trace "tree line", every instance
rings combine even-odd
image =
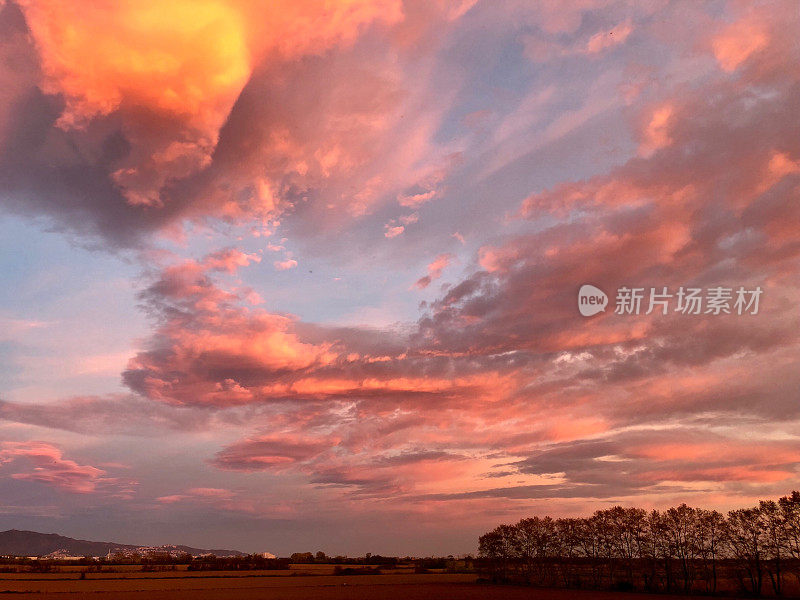
[[[525,518],[513,525],[501,525],[479,537],[479,568],[494,582],[521,582],[537,585],[578,588],[634,590],[714,594],[724,592],[740,592],[756,596],[768,591],[777,596],[785,595],[787,583],[800,584],[800,492],[796,491],[775,501],[766,500],[753,507],[733,510],[725,515],[717,511],[690,507],[685,504],[662,511],[617,506],[596,512],[589,518],[552,518],[548,516]]]

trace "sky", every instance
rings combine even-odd
[[[800,488],[800,235],[800,44],[800,13],[794,0],[768,2],[446,0],[203,0],[92,2],[0,1],[0,396],[0,528],[30,529],[81,538],[143,544],[173,543],[275,553],[440,555],[476,552],[478,535],[498,524],[537,514],[579,516],[614,505],[660,508],[681,503],[727,510]],[[579,289],[589,283],[608,296],[604,309],[586,318],[579,310]],[[704,302],[696,312],[679,305],[690,288]],[[624,303],[624,290],[642,290],[641,311]]]

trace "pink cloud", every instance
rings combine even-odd
[[[25,2],[21,3],[43,65],[43,86],[48,92],[63,94],[67,104],[57,123],[64,129],[80,129],[111,113],[121,114],[131,143],[131,155],[110,174],[130,204],[163,208],[165,201],[164,186],[169,178],[184,177],[209,166],[219,137],[219,130],[256,65],[265,61],[279,62],[316,54],[337,45],[351,43],[361,28],[373,22],[394,23],[402,19],[401,5],[395,0],[375,3],[359,1],[322,10],[312,3],[283,2],[270,6],[269,15],[256,14],[247,2],[222,3],[211,0],[202,3],[176,2],[167,9],[146,2],[109,8],[85,3],[65,6],[55,2]],[[212,47],[205,42],[210,30],[221,43]],[[260,209],[269,212],[273,207],[262,198]],[[156,128],[149,125],[156,120],[162,125]]]
[[[769,37],[764,24],[753,19],[743,19],[734,23],[713,38],[712,43],[713,52],[720,65],[724,70],[729,72],[733,71],[752,55],[765,47],[769,42]]]
[[[249,514],[258,514],[259,510],[254,500],[242,497],[238,492],[222,488],[197,487],[188,489],[181,493],[158,497],[154,500],[163,506],[193,504],[203,506],[210,506],[218,510]]]
[[[283,261],[278,261],[274,262],[274,267],[278,270],[282,271],[285,270],[289,270],[297,267],[297,261],[293,259],[287,259]]]
[[[607,32],[603,31],[597,33],[591,37],[586,47],[586,51],[590,54],[595,54],[613,46],[624,43],[633,30],[632,25],[630,21],[625,21],[617,25]]]
[[[452,254],[447,253],[441,254],[432,262],[428,266],[428,274],[419,279],[415,284],[415,287],[422,289],[426,288],[433,281],[440,278],[444,269],[450,264],[454,257]]]
[[[163,504],[172,504],[180,502],[187,498],[188,496],[180,494],[176,494],[172,495],[162,496],[156,498],[156,501]]]
[[[415,194],[398,196],[398,203],[402,206],[412,208],[416,208],[434,198],[436,194],[436,190],[431,190],[429,191]]]
[[[214,498],[230,498],[235,494],[229,490],[220,488],[215,488],[201,487],[199,488],[192,488],[188,490],[188,493],[201,497]]]
[[[639,153],[646,156],[659,149],[668,146],[672,141],[669,132],[669,122],[673,115],[673,107],[668,104],[654,109],[652,118],[645,129],[643,142]]]
[[[21,121],[26,113],[44,133],[41,154],[28,145],[14,157],[4,157],[0,169],[14,175],[3,183],[10,195],[6,202],[25,214],[45,214],[73,230],[101,240],[106,247],[143,247],[157,235],[180,239],[193,225],[211,223],[247,226],[253,235],[271,231],[301,203],[306,218],[322,228],[332,228],[362,216],[421,182],[433,182],[453,151],[430,141],[446,106],[430,106],[405,93],[407,71],[417,57],[412,40],[432,48],[441,42],[437,24],[447,25],[466,12],[444,2],[404,4],[398,0],[359,0],[324,9],[314,2],[278,2],[265,9],[248,3],[205,0],[200,7],[180,0],[165,11],[150,3],[102,8],[80,3],[66,7],[51,1],[21,2],[21,33],[9,37],[9,51],[22,68],[2,73],[7,80],[0,110],[2,141],[10,143],[8,123]],[[206,44],[209,30],[223,42],[221,49]],[[382,40],[381,52],[370,51],[370,35]],[[25,101],[32,92],[41,103]],[[37,198],[33,206],[21,198]]]
[[[14,479],[40,482],[73,493],[94,493],[98,486],[106,482],[106,471],[89,465],[81,465],[74,461],[64,458],[60,449],[56,446],[46,442],[31,441],[27,442],[0,442],[0,463],[4,470],[15,469],[9,476]]]
[[[213,464],[223,469],[243,471],[249,471],[269,469],[280,470],[290,466],[295,463],[307,461],[334,447],[338,444],[338,439],[306,437],[291,435],[268,435],[245,439],[227,447],[216,455]]]
[[[391,239],[400,235],[405,231],[405,227],[401,225],[397,226],[393,226],[388,224],[385,227],[385,231],[384,236]]]
[[[718,62],[702,85],[653,86],[623,108],[639,151],[599,174],[558,183],[529,195],[510,227],[483,244],[464,276],[424,306],[418,322],[386,330],[316,324],[247,305],[259,301],[253,290],[223,287],[224,276],[261,259],[234,248],[165,266],[140,297],[156,324],[122,376],[137,400],[74,399],[49,409],[2,402],[0,413],[12,420],[51,426],[60,422],[81,431],[115,427],[113,407],[130,402],[126,415],[147,412],[175,429],[213,429],[221,415],[255,415],[241,439],[209,451],[212,465],[222,470],[284,473],[355,502],[378,497],[424,510],[446,499],[491,509],[483,500],[626,496],[691,492],[699,482],[734,495],[741,484],[764,486],[796,480],[796,440],[766,441],[755,451],[740,437],[697,431],[698,420],[734,429],[744,423],[778,428],[797,419],[798,286],[797,201],[800,146],[797,119],[797,45],[779,26],[785,15],[746,16],[726,30],[710,30],[696,47]],[[375,235],[396,238],[419,219],[418,213],[392,218],[373,212],[382,203],[416,208],[446,193],[446,176],[457,162],[453,149],[432,143],[449,108],[404,112],[422,101],[407,97],[399,52],[451,12],[437,6],[381,17],[371,5],[330,23],[302,4],[301,32],[271,39],[278,56],[311,59],[253,63],[248,49],[248,80],[235,77],[221,90],[209,90],[191,110],[164,104],[163,86],[142,91],[138,77],[117,103],[118,89],[96,91],[80,72],[79,85],[94,96],[70,93],[69,76],[79,62],[70,55],[44,75],[66,95],[60,130],[41,137],[82,148],[108,142],[103,119],[120,118],[133,155],[117,159],[110,189],[124,192],[122,201],[98,203],[91,209],[113,233],[134,214],[145,231],[200,214],[232,223],[269,222],[297,207],[296,227],[313,231],[359,218]],[[591,281],[611,293],[622,285],[662,286],[763,285],[765,302],[758,317],[613,316],[613,310],[587,321],[576,312],[576,290]],[[581,30],[586,6],[543,3],[534,7],[536,32],[575,37],[559,56],[600,55],[634,31],[625,23],[586,39]],[[91,492],[105,479],[104,471],[63,459],[55,447],[8,447],[4,456],[11,466],[30,460],[35,468],[11,476]],[[371,22],[389,27],[397,47],[376,57],[345,53],[332,59],[325,49],[351,44]],[[192,487],[157,498],[159,503],[230,507],[247,498],[224,488]],[[167,130],[131,122],[130,104],[170,116]],[[415,285],[422,289],[441,276],[454,257],[441,253]],[[214,4],[208,18],[238,36],[238,21]],[[553,46],[527,40],[527,52],[548,61]],[[76,220],[88,195],[78,186],[77,200],[63,199]],[[544,91],[534,113],[547,113],[551,91]],[[195,72],[187,72],[177,89],[194,85]],[[484,194],[493,194],[499,178],[486,178]],[[276,269],[298,266],[288,253]],[[55,34],[75,19],[70,13]]]
[[[260,263],[261,257],[256,254],[247,254],[235,248],[228,248],[221,251],[210,254],[204,259],[203,266],[212,271],[222,271],[232,273],[239,269],[238,268],[246,266],[252,262]]]

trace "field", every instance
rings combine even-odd
[[[496,586],[477,583],[477,576],[472,574],[396,574],[341,576],[301,573],[299,569],[292,572],[263,571],[242,573],[220,572],[189,573],[184,571],[156,573],[127,572],[86,574],[85,579],[79,579],[80,574],[65,572],[49,574],[4,574],[0,576],[0,598],[18,599],[37,598],[145,600],[343,600],[347,599],[416,600],[600,600],[688,599],[687,596],[655,596],[625,593],[541,589],[513,586]]]

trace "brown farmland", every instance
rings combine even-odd
[[[206,572],[201,574],[177,573],[128,573],[88,573],[83,580],[75,573],[4,575],[0,578],[0,598],[36,598],[148,600],[338,600],[353,599],[410,600],[572,600],[614,600],[673,599],[690,597],[607,592],[545,589],[516,586],[498,586],[478,583],[476,574],[392,574],[365,576],[304,575],[269,572],[250,572],[246,574],[233,574],[229,572]]]

